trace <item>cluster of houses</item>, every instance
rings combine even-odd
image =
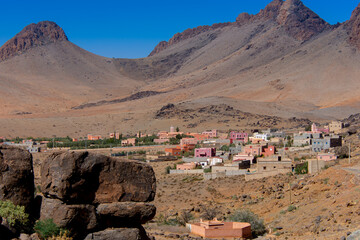
[[[198,138],[191,138],[192,142],[186,138],[178,147],[166,149],[167,155],[182,156],[187,152],[193,151],[194,157],[182,157],[183,163],[177,165],[176,170],[171,173],[189,173],[194,169],[198,170],[200,168],[207,169],[211,168],[211,173],[206,173],[209,175],[224,172],[228,175],[251,175],[261,177],[294,171],[296,164],[288,155],[286,151],[290,151],[294,148],[300,151],[307,149],[311,151],[311,156],[316,155],[316,158],[307,160],[309,163],[309,172],[319,171],[319,168],[324,166],[328,162],[336,160],[337,156],[331,151],[334,147],[342,146],[342,137],[335,134],[340,132],[343,127],[342,122],[333,122],[327,126],[320,128],[313,124],[310,131],[303,131],[289,135],[282,131],[270,129],[261,132],[256,132],[251,135],[245,132],[238,132],[234,131],[230,132],[226,138],[212,138],[208,136],[202,141]],[[204,133],[217,133],[213,136],[219,136],[216,130],[203,132],[201,135],[205,135]],[[232,146],[226,151],[219,147],[224,145]],[[201,144],[201,147],[195,148],[196,144]],[[281,146],[278,152],[277,146]],[[314,167],[314,161],[318,167]],[[198,174],[198,171],[193,172]]]
[[[31,140],[22,140],[22,141],[18,143],[12,142],[4,142],[1,144],[12,146],[21,147],[19,148],[24,148],[30,152],[31,153],[37,153],[41,151],[41,145],[45,144],[43,143],[38,143],[30,139]]]

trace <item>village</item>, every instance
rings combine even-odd
[[[146,162],[150,164],[163,163],[167,166],[162,170],[167,176],[183,176],[196,178],[201,177],[205,181],[241,176],[247,181],[257,180],[285,174],[298,175],[319,173],[323,170],[336,165],[340,159],[346,159],[351,163],[350,145],[343,139],[345,124],[339,121],[332,121],[331,123],[321,126],[314,123],[304,129],[267,129],[243,131],[230,130],[226,132],[214,129],[204,131],[200,133],[181,132],[179,128],[171,126],[169,130],[151,134],[139,132],[133,136],[123,136],[118,132],[109,133],[108,137],[104,138],[100,135],[89,134],[84,138],[46,138],[38,139],[30,138],[24,139],[18,138],[11,140],[0,138],[0,144],[15,146],[25,148],[36,157],[42,154],[49,154],[55,151],[80,151],[85,150],[94,151],[111,156]],[[188,231],[195,235],[204,237],[251,237],[250,225],[220,221],[215,218],[201,219],[196,222],[187,223]],[[35,175],[40,174],[35,168]]]

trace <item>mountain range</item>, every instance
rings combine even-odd
[[[201,26],[175,34],[170,40],[160,42],[146,58],[136,59],[105,58],[91,53],[71,43],[63,29],[54,22],[46,21],[28,25],[0,48],[0,135],[12,136],[23,135],[41,136],[53,134],[83,135],[89,132],[103,134],[115,130],[129,133],[143,129],[158,130],[174,125],[193,130],[214,127],[235,128],[258,127],[257,122],[268,117],[281,118],[283,123],[288,123],[290,119],[310,119],[316,121],[345,118],[354,113],[358,113],[360,108],[360,53],[360,4],[353,12],[349,21],[332,26],[298,0],[274,0],[256,15],[242,13],[232,22]],[[179,114],[159,115],[159,111],[170,104]],[[211,105],[215,109],[233,109],[235,113],[228,115],[211,110]],[[184,119],[185,111],[193,111],[192,117]]]

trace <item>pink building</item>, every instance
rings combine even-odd
[[[311,132],[314,133],[324,133],[328,134],[330,132],[329,129],[330,128],[318,128],[314,122],[311,127]]]
[[[206,135],[210,138],[214,138],[218,137],[217,130],[215,129],[211,130],[208,130],[203,132],[202,135]]]
[[[176,169],[179,170],[191,170],[196,168],[197,164],[193,162],[189,163],[177,164]]]
[[[199,148],[195,149],[195,157],[214,157],[216,154],[216,148]]]
[[[135,146],[136,142],[136,138],[127,138],[129,139],[122,140],[121,143],[122,146]]]
[[[199,141],[195,138],[182,138],[180,141],[180,145],[191,144],[192,144],[196,145],[198,142]]]
[[[230,133],[230,139],[231,141],[235,141],[248,142],[248,134],[244,132],[237,132],[233,131],[231,132]]]
[[[249,145],[244,147],[244,153],[248,155],[257,156],[261,155],[262,151],[262,146],[256,145]]]
[[[317,157],[318,160],[329,161],[336,160],[337,158],[337,156],[335,154],[331,153],[325,153],[321,154],[318,154]]]
[[[252,234],[251,230],[251,226],[249,223],[239,222],[224,222],[218,221],[216,218],[210,221],[202,221],[202,218],[199,223],[187,224],[187,227],[190,229],[191,233],[201,236],[204,238],[250,238]]]

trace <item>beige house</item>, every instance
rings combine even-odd
[[[273,155],[273,156],[266,158],[258,158],[257,161],[257,173],[263,173],[271,171],[279,171],[284,172],[282,171],[287,171],[291,172],[294,166],[290,158],[282,158],[282,156],[277,155]]]
[[[343,123],[340,121],[332,121],[329,125],[329,131],[332,132],[337,133],[342,130],[343,126]]]

